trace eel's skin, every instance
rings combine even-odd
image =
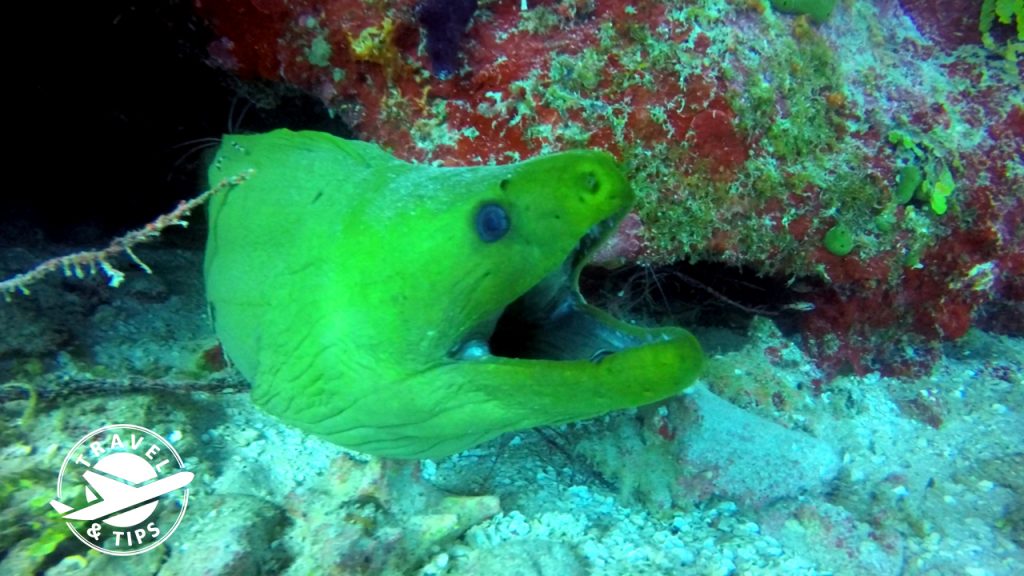
[[[228,357],[252,384],[253,402],[283,421],[351,449],[382,456],[402,458],[434,458],[452,454],[509,431],[576,420],[665,399],[695,381],[704,359],[695,337],[681,328],[641,329],[625,324],[582,302],[575,283],[583,261],[567,272],[575,309],[586,315],[552,330],[553,340],[571,340],[575,326],[624,333],[633,346],[610,354],[560,359],[509,358],[483,353],[459,353],[460,346],[486,340],[502,310],[525,292],[567,269],[567,257],[595,223],[620,219],[634,200],[627,181],[611,155],[596,151],[570,151],[505,166],[444,168],[405,163],[369,143],[340,139],[324,133],[280,130],[264,134],[226,136],[208,173],[211,182],[252,171],[243,183],[211,200],[205,268],[206,286],[216,332]],[[482,240],[477,217],[484,205],[503,208],[508,228],[497,239]]]

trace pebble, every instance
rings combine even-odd
[[[747,522],[737,526],[736,531],[741,533],[750,534],[756,534],[760,533],[760,527],[757,523],[753,522]]]
[[[436,478],[437,470],[437,464],[433,460],[425,459],[421,461],[420,473],[422,478],[428,481],[432,481]]]

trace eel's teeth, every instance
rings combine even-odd
[[[491,352],[487,342],[480,340],[474,339],[466,342],[457,347],[452,353],[452,357],[458,360],[475,360],[491,356]]]

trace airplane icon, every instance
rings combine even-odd
[[[125,511],[138,505],[155,499],[177,489],[187,486],[195,476],[192,472],[180,472],[140,486],[134,486],[128,483],[87,470],[83,473],[83,477],[89,485],[102,500],[96,503],[83,507],[76,511],[71,507],[57,500],[51,500],[50,505],[66,520],[78,520],[91,521]]]

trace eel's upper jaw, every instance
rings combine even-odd
[[[590,228],[586,234],[581,238],[575,249],[571,252],[566,261],[569,266],[571,277],[567,280],[575,291],[576,283],[580,272],[598,249],[614,232],[625,215],[625,211],[599,222]]]
[[[496,318],[473,331],[473,336],[458,344],[453,351],[453,358],[464,360],[493,356],[531,360],[571,360],[588,359],[596,361],[617,351],[663,340],[665,336],[661,330],[648,330],[627,324],[585,303],[579,293],[577,284],[579,273],[599,246],[611,235],[624,214],[618,214],[596,224],[586,233],[560,266],[526,293],[507,306]]]

